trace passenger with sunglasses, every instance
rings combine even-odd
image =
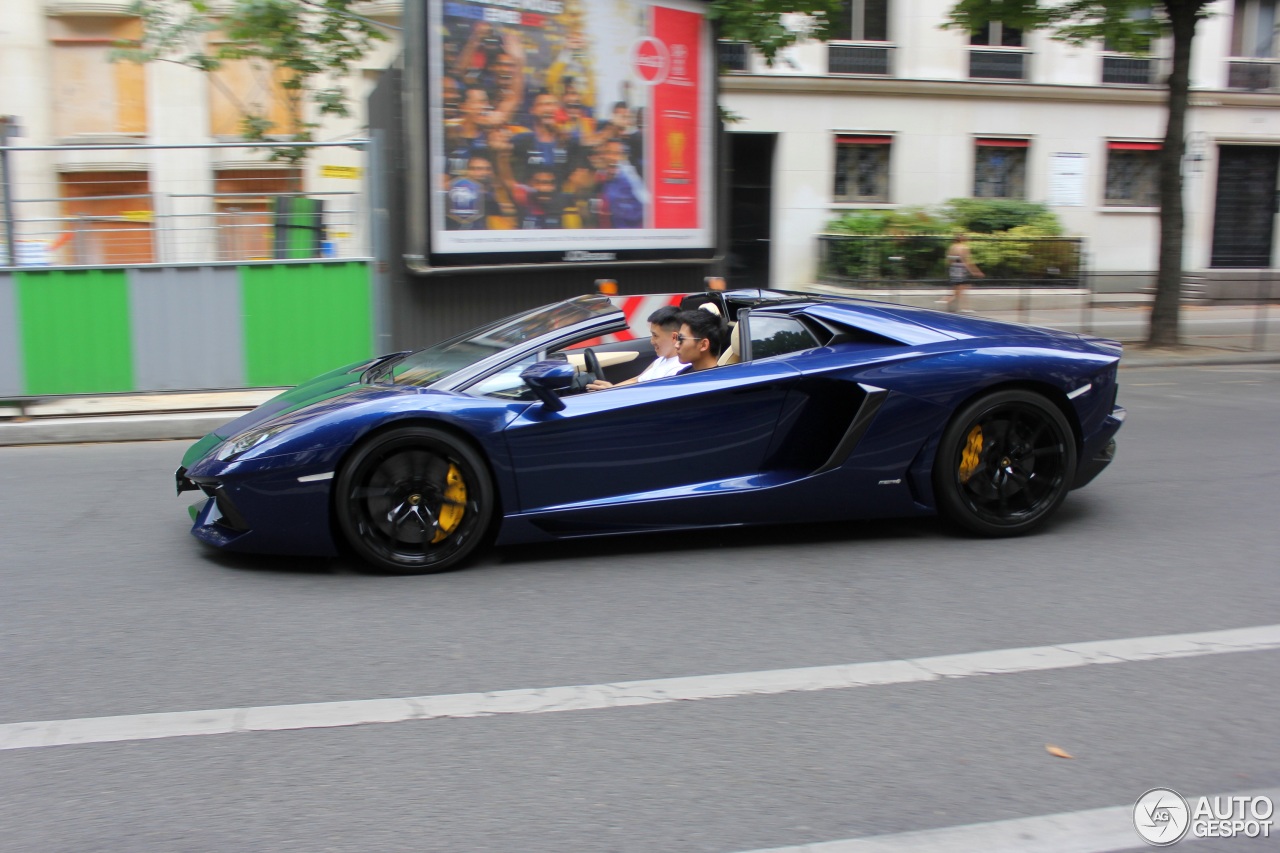
[[[680,362],[689,366],[684,373],[699,371],[717,366],[719,356],[723,348],[726,335],[726,330],[722,317],[705,310],[696,309],[682,311],[677,318],[680,323],[680,330],[676,337],[676,355]]]

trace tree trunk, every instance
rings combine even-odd
[[[1161,212],[1157,282],[1147,342],[1148,346],[1176,346],[1180,344],[1179,316],[1183,269],[1184,207],[1182,171],[1192,43],[1203,0],[1164,0],[1172,35],[1172,66],[1168,81],[1168,121],[1160,159],[1159,195]]]

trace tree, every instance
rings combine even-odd
[[[1160,230],[1157,283],[1147,342],[1148,346],[1177,346],[1180,342],[1179,319],[1184,228],[1182,164],[1189,89],[1191,50],[1196,28],[1211,0],[1069,0],[1056,6],[1036,0],[958,0],[947,25],[972,32],[996,20],[1024,29],[1050,30],[1054,38],[1076,45],[1105,38],[1123,52],[1146,53],[1153,38],[1168,34],[1172,42],[1172,65],[1167,81],[1167,124],[1159,161]],[[1155,14],[1140,15],[1149,10]]]
[[[130,11],[142,19],[145,30],[140,44],[119,48],[115,58],[135,62],[166,61],[210,73],[239,60],[262,61],[277,78],[289,127],[277,128],[262,108],[243,101],[214,75],[209,78],[236,105],[241,115],[241,133],[246,140],[281,139],[294,142],[310,142],[318,123],[307,119],[306,102],[316,104],[319,115],[350,116],[349,96],[342,84],[352,65],[369,52],[375,42],[388,38],[379,24],[357,13],[370,0],[233,0],[215,5],[206,0],[136,0]],[[277,148],[272,157],[296,163],[305,158],[308,148]],[[215,31],[221,37],[215,42],[208,38]]]
[[[847,0],[711,0],[709,16],[718,24],[720,38],[748,43],[763,56],[767,64],[771,67],[778,51],[802,39],[828,40],[831,30]],[[804,26],[788,25],[795,21],[792,16],[804,16]]]

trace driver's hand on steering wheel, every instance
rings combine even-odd
[[[597,379],[587,385],[586,388],[589,391],[596,391],[603,390],[614,387],[612,383],[602,379]]]

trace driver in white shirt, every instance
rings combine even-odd
[[[615,384],[599,378],[586,386],[589,391],[595,391],[663,378],[674,375],[685,368],[676,355],[677,344],[676,339],[680,329],[679,315],[680,311],[679,307],[669,305],[658,309],[648,317],[651,333],[651,341],[657,356],[639,375]]]

